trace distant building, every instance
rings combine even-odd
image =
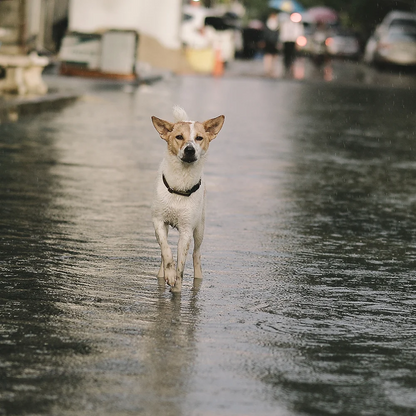
[[[43,54],[57,54],[61,48],[63,37],[67,34],[75,33],[87,36],[98,37],[109,31],[134,31],[138,36],[137,47],[134,54],[134,58],[141,62],[147,63],[154,67],[180,72],[192,70],[189,61],[189,51],[185,50],[181,36],[183,21],[183,6],[189,2],[185,0],[0,0],[0,54],[26,54],[33,50]],[[241,5],[234,0],[227,5],[227,9],[241,12]],[[227,33],[223,31],[216,37],[224,37]]]
[[[32,50],[56,52],[59,47],[59,41],[66,29],[67,18],[68,14],[68,0],[2,0],[0,3],[0,53],[5,54],[24,54]]]
[[[137,60],[149,63],[154,66],[177,71],[187,69],[187,64],[179,36],[182,19],[182,0],[87,0],[70,0],[69,9],[69,31],[88,33],[95,33],[113,29],[137,31],[139,38]]]

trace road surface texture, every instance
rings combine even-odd
[[[416,411],[416,205],[415,100],[412,88],[373,85],[241,76],[209,77],[183,76],[136,88],[96,87],[88,81],[76,80],[84,89],[84,97],[66,108],[23,118],[17,123],[0,124],[0,415],[119,416],[191,416],[414,415]],[[225,127],[211,145],[205,172],[208,190],[207,224],[203,249],[204,280],[193,282],[191,262],[186,267],[182,295],[174,295],[156,278],[160,257],[151,221],[150,208],[156,174],[166,146],[150,123],[152,114],[172,121],[172,106],[183,105],[190,117],[201,121],[224,113]],[[172,232],[171,243],[176,241],[178,233]]]

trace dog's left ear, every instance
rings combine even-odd
[[[151,117],[153,125],[158,132],[161,138],[167,141],[168,139],[168,134],[173,131],[174,126],[175,125],[169,122],[158,118],[154,116]]]
[[[217,136],[221,129],[224,123],[225,119],[226,118],[222,115],[219,116],[215,118],[211,119],[210,119],[202,123],[206,132],[208,133],[210,142],[213,139]]]

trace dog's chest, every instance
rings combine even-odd
[[[202,215],[204,202],[204,190],[200,189],[189,197],[171,194],[161,187],[159,189],[158,195],[154,204],[154,214],[162,217],[164,222],[175,228],[179,228],[183,226],[193,226],[200,221]]]

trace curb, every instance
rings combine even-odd
[[[0,123],[15,122],[19,120],[21,116],[25,116],[39,113],[39,112],[59,109],[77,100],[81,96],[73,93],[49,93],[44,96],[18,98],[7,100],[0,100]]]

